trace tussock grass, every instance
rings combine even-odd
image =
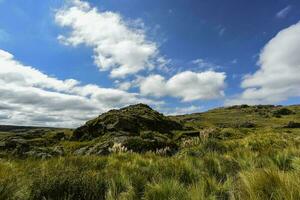
[[[246,200],[268,200],[270,199],[275,200],[279,200],[283,199],[288,200],[293,200],[300,199],[299,185],[300,183],[299,172],[290,172],[288,173],[277,170],[271,169],[265,169],[261,170],[254,171],[241,173],[239,181],[237,182],[237,186],[235,196],[237,199]]]
[[[67,141],[60,141],[59,145],[64,147],[68,154],[64,157],[51,158],[47,160],[29,159],[21,160],[7,156],[0,160],[0,200],[10,199],[15,200],[69,200],[73,199],[92,200],[96,199],[119,200],[211,200],[300,200],[300,129],[290,129],[282,128],[290,121],[300,121],[300,107],[288,107],[294,114],[284,115],[280,118],[273,117],[273,109],[279,109],[265,106],[250,107],[244,106],[239,110],[235,108],[216,109],[207,113],[181,117],[187,125],[195,127],[203,135],[173,139],[180,150],[174,156],[158,155],[155,151],[141,153],[118,152],[105,156],[72,156],[71,153],[75,150],[96,141],[81,142]],[[250,128],[234,127],[238,120],[255,122],[255,127]],[[150,139],[154,136],[149,133],[144,133],[142,137]]]
[[[155,183],[148,184],[146,187],[145,196],[144,200],[188,200],[188,192],[181,183],[176,180],[172,179],[166,179],[159,182]]]

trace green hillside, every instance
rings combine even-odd
[[[0,126],[0,199],[28,199],[32,200],[51,199],[110,199],[181,200],[231,199],[246,200],[276,199],[300,200],[300,106],[275,106],[269,105],[249,106],[245,105],[214,109],[207,112],[178,116],[167,117],[153,110],[149,106],[138,104],[118,110],[113,110],[103,114],[75,130],[46,128]]]

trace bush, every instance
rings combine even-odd
[[[279,109],[274,111],[273,114],[274,116],[289,115],[293,114],[294,112],[290,110],[287,108],[281,108]]]

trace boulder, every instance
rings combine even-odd
[[[12,151],[13,151],[14,154],[22,154],[30,149],[30,145],[29,145],[28,141],[22,138],[17,138],[13,137],[11,138],[7,138],[4,143],[5,143],[5,150]]]
[[[76,150],[73,154],[78,156],[89,155],[108,155],[110,153],[109,150],[109,149],[113,144],[112,142],[109,142],[105,143],[98,143],[88,146],[83,147]]]
[[[65,151],[63,147],[59,146],[57,146],[53,148],[53,153],[58,156],[61,156],[65,155]]]

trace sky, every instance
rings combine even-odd
[[[241,104],[280,104],[284,105],[299,104],[300,96],[300,0],[189,0],[153,0],[149,1],[131,0],[52,0],[48,1],[26,0],[0,0],[0,124],[66,127],[76,127],[106,111],[137,103],[145,103],[165,114],[172,115],[200,112],[219,107]]]

